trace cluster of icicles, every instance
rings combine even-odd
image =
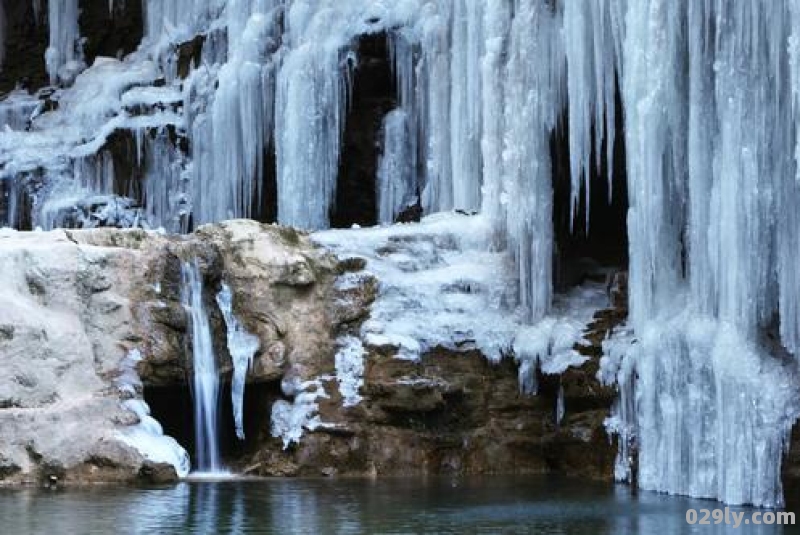
[[[640,487],[765,506],[781,504],[780,459],[800,406],[795,359],[800,349],[800,275],[795,256],[800,244],[800,6],[789,0],[726,1],[722,0],[428,0],[143,0],[146,23],[143,46],[126,61],[155,67],[180,100],[170,120],[191,143],[188,158],[171,149],[147,150],[147,210],[152,219],[168,228],[176,210],[191,211],[194,223],[249,216],[264,194],[265,153],[275,148],[279,222],[315,230],[328,227],[359,35],[385,31],[390,45],[400,104],[385,119],[377,184],[380,220],[387,223],[420,192],[425,213],[459,209],[481,212],[497,228],[491,248],[505,247],[514,258],[520,281],[518,305],[533,323],[546,315],[552,303],[553,205],[550,138],[559,125],[568,131],[573,217],[591,217],[577,212],[580,195],[590,195],[590,169],[611,158],[615,136],[625,135],[629,200],[630,315],[626,331],[607,341],[602,377],[620,388],[620,402],[608,424],[622,437],[618,477],[630,477],[629,446],[637,447]],[[76,59],[77,1],[49,2],[51,41],[46,64],[54,79]],[[176,43],[204,35],[202,58],[184,80],[178,77]],[[616,132],[615,98],[619,97],[624,113],[625,134]],[[149,137],[147,143],[169,143],[169,136]],[[558,124],[568,109],[567,125]]]

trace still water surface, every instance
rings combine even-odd
[[[547,477],[488,477],[480,478],[449,478],[366,480],[267,479],[208,482],[185,482],[171,488],[100,487],[54,491],[30,489],[0,490],[0,533],[17,535],[62,534],[268,534],[477,533],[528,533],[589,535],[612,534],[645,534],[798,533],[794,527],[716,526],[688,526],[685,520],[686,509],[722,507],[714,502],[685,499],[644,492],[633,493],[627,486],[611,486]]]

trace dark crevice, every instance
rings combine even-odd
[[[571,221],[570,153],[567,128],[569,111],[565,110],[559,125],[552,134],[550,146],[552,162],[554,203],[553,208],[554,240],[554,286],[557,291],[563,291],[580,284],[594,272],[602,268],[627,269],[628,261],[627,213],[628,201],[623,112],[620,96],[617,90],[615,136],[613,140],[603,140],[599,166],[593,164],[597,161],[596,152],[593,148],[590,157],[590,168],[589,223],[587,229],[586,216],[585,186],[581,188],[578,207],[575,211],[575,218]],[[609,141],[613,143],[613,173],[611,199],[609,203],[609,183],[606,145]]]
[[[11,180],[0,180],[0,227],[6,226],[20,230],[32,230],[32,209],[33,211],[32,199],[24,187],[20,186],[17,179]]]
[[[332,227],[344,228],[357,224],[364,226],[374,225],[377,221],[376,180],[380,149],[380,139],[382,123],[386,114],[397,106],[397,90],[391,64],[388,35],[384,32],[360,36],[355,46],[358,62],[354,72],[350,107],[347,115],[342,144],[335,204],[331,214]]]
[[[262,157],[263,159],[263,174],[260,195],[254,195],[251,208],[252,218],[263,223],[273,223],[277,222],[277,213],[278,209],[277,196],[277,179],[276,156],[274,143],[270,142],[264,149]]]

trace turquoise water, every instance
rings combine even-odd
[[[33,489],[0,490],[0,533],[5,534],[206,534],[273,533],[277,534],[474,533],[610,534],[729,533],[796,533],[795,528],[711,525],[687,525],[685,518],[687,509],[722,507],[715,502],[672,497],[643,492],[633,493],[627,486],[611,486],[554,478],[532,477],[489,477],[481,478],[448,478],[371,480],[301,479],[236,480],[213,482],[185,482],[170,488],[98,487],[52,491]],[[749,516],[752,511],[735,507]]]

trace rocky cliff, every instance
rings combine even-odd
[[[202,227],[187,237],[146,231],[105,229],[0,234],[0,263],[6,276],[0,318],[0,482],[9,483],[45,481],[74,482],[149,480],[175,477],[164,462],[180,466],[181,460],[157,452],[183,450],[153,427],[141,400],[165,431],[192,454],[190,391],[192,337],[186,311],[181,303],[181,263],[195,258],[202,274],[215,352],[225,385],[220,407],[222,426],[231,427],[229,393],[233,369],[222,311],[214,298],[223,283],[231,288],[233,314],[260,342],[246,379],[244,441],[227,428],[219,438],[225,463],[234,471],[262,475],[373,475],[419,473],[505,473],[558,471],[596,478],[611,478],[614,449],[602,426],[614,394],[595,380],[599,342],[609,325],[609,313],[599,314],[584,342],[585,363],[549,375],[534,367],[537,396],[520,391],[520,360],[510,345],[499,358],[484,354],[474,332],[462,335],[456,346],[434,340],[411,359],[392,338],[391,322],[385,323],[381,339],[371,323],[383,319],[381,308],[400,286],[379,269],[376,259],[393,257],[406,244],[444,238],[432,230],[417,241],[390,233],[382,237],[395,253],[376,243],[374,258],[350,254],[329,243],[333,238],[303,235],[291,229],[241,220]],[[481,295],[476,282],[468,293],[461,278],[435,283],[461,299]],[[148,430],[149,448],[130,438],[143,428]],[[408,310],[398,307],[393,316],[398,323],[408,324]],[[355,241],[377,239],[368,231]],[[431,311],[431,333],[437,328]]]

